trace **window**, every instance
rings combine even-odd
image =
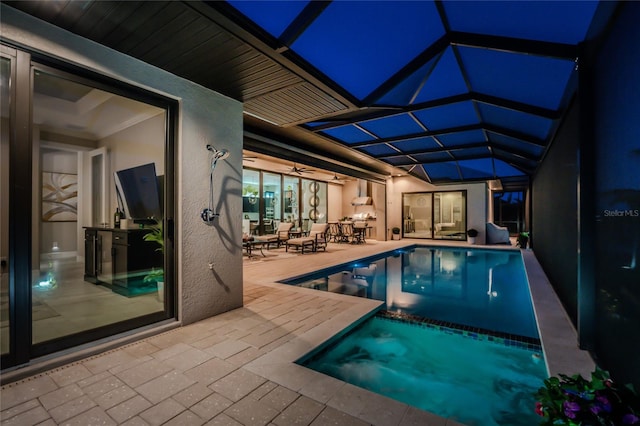
[[[275,173],[244,168],[243,173],[243,233],[255,235],[261,235],[273,233],[277,228],[280,222],[292,222],[294,228],[301,228],[305,231],[309,230],[313,222],[325,223],[327,219],[327,183]]]

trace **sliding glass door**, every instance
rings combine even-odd
[[[2,86],[15,88],[15,98],[2,94],[2,142],[0,175],[2,258],[12,269],[3,267],[1,300],[3,368],[33,358],[174,317],[173,214],[173,139],[177,106],[174,102],[78,69],[61,69],[30,60],[28,53],[19,52],[15,79],[9,79],[12,58],[2,58]],[[9,116],[6,102],[15,101],[15,123]],[[7,193],[8,182],[20,182],[11,193]],[[13,86],[5,85],[4,80],[18,83]],[[13,232],[7,240],[7,229]]]
[[[300,178],[286,175],[283,177],[284,187],[284,194],[283,217],[283,221],[294,223],[293,227],[296,228],[300,226],[299,217],[299,207],[300,191],[299,193]]]
[[[282,216],[281,217],[282,211],[281,202],[282,198],[281,183],[281,175],[279,174],[263,172],[263,212],[262,216],[263,220],[263,230],[265,234],[273,234],[277,228]]]
[[[443,191],[439,192],[409,193],[403,194],[403,233],[405,237],[420,238],[466,240],[466,191]]]
[[[9,160],[10,150],[10,136],[9,129],[13,126],[11,105],[14,98],[12,80],[12,70],[15,66],[15,57],[3,54],[0,58],[0,189],[0,354],[5,357],[9,354],[12,341],[12,332],[13,322],[12,317],[13,307],[11,303],[9,288],[10,265],[9,260],[9,221],[10,203],[9,190],[10,164]]]

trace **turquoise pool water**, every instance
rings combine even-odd
[[[286,281],[288,284],[385,301],[382,311],[312,355],[299,361],[302,365],[372,391],[468,425],[486,426],[501,425],[517,426],[538,424],[540,419],[534,412],[534,394],[548,374],[541,348],[523,260],[519,251],[447,248],[415,246],[406,249],[385,253]]]
[[[321,290],[354,295],[384,301],[386,310],[449,323],[534,339],[539,337],[524,266],[520,252],[513,250],[488,250],[416,246],[341,265],[285,281],[285,283]]]
[[[300,362],[305,366],[355,385],[468,425],[485,426],[501,425],[516,426],[527,426],[539,424],[540,419],[534,412],[534,393],[546,377],[546,367],[540,350],[534,350],[500,341],[488,341],[485,336],[469,336],[450,329],[421,324],[413,324],[380,317],[373,317],[331,346],[310,359]]]

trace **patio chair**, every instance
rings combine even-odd
[[[340,227],[339,223],[337,221],[333,222],[329,222],[328,236],[328,240],[331,241],[335,242],[339,242],[341,236]]]
[[[353,229],[353,222],[347,221],[339,223],[340,227],[340,242],[352,242],[353,234],[354,234]]]
[[[490,222],[486,222],[486,244],[506,244],[511,245],[508,228],[499,226]]]
[[[265,219],[263,222],[264,230],[265,234],[270,235],[270,234],[274,234],[274,227],[273,220],[269,219]]]
[[[257,235],[258,233],[258,229],[259,225],[258,221],[250,221],[250,235]]]
[[[327,243],[327,238],[328,224],[322,224],[314,223],[311,227],[308,236],[304,237],[290,239],[285,242],[287,253],[290,246],[300,250],[304,255],[305,248],[310,249],[315,252],[319,249],[326,251]]]
[[[353,225],[353,234],[352,243],[358,244],[362,243],[366,243],[365,235],[367,228],[367,221],[356,221]]]
[[[276,244],[276,247],[279,248],[281,244],[289,239],[289,233],[294,223],[286,222],[281,222],[278,226],[276,233],[264,235],[256,237],[256,239],[267,243],[268,249],[272,244]]]
[[[318,249],[322,249],[326,251],[328,236],[327,236],[329,225],[325,223],[326,224],[318,223],[314,223],[311,227],[309,233],[309,237],[315,238],[315,246],[314,251],[317,251]]]

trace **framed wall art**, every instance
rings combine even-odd
[[[59,173],[51,172],[42,172],[42,222],[72,222],[77,221],[78,183],[78,178],[76,174]]]

